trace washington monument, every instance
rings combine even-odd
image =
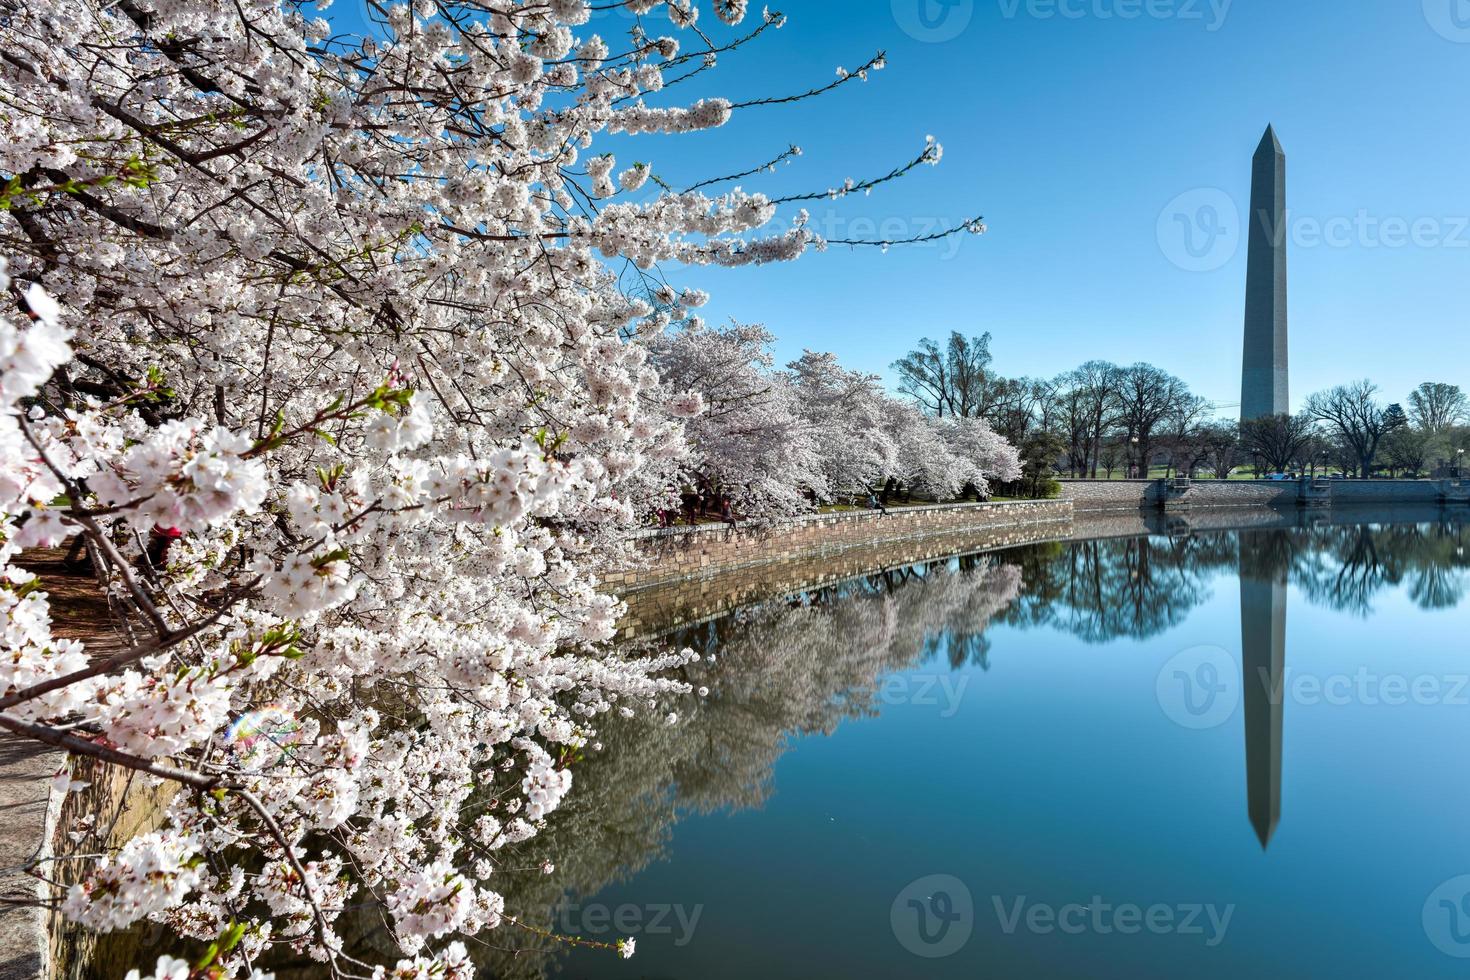
[[[1250,208],[1248,218],[1248,255],[1241,410],[1241,420],[1246,421],[1274,415],[1289,414],[1286,216],[1286,157],[1272,127],[1268,127],[1254,157]]]

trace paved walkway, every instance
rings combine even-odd
[[[34,900],[37,895],[36,879],[16,872],[37,854],[44,838],[51,775],[63,765],[64,754],[0,731],[0,904],[0,980],[30,980],[42,977],[48,945],[44,912],[37,908],[16,908],[4,899]],[[54,635],[82,639],[94,655],[117,649],[119,638],[110,627],[106,606],[91,575],[68,571],[61,561],[62,551],[55,549],[34,552],[24,557],[23,565],[40,576],[51,599]]]
[[[47,946],[44,916],[39,908],[16,908],[7,904],[10,899],[35,899],[38,887],[34,878],[13,871],[34,857],[43,837],[49,793],[49,778],[60,766],[63,755],[6,734],[0,734],[0,901],[8,901],[0,910],[0,980],[31,980],[42,976],[43,959]]]

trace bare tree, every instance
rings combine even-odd
[[[992,357],[989,348],[991,336],[988,332],[968,339],[957,331],[952,332],[944,348],[927,338],[921,340],[917,349],[891,365],[900,377],[899,390],[915,399],[924,410],[939,417],[947,415],[966,418],[988,417],[989,413],[1008,392],[1011,383],[988,370]]]
[[[918,348],[891,365],[900,377],[899,391],[915,399],[922,408],[937,416],[942,417],[953,408],[953,383],[946,354],[932,341],[925,338],[920,340]]]
[[[1165,439],[1170,452],[1170,464],[1175,472],[1192,476],[1194,470],[1208,458],[1209,452],[1202,437],[1206,420],[1212,408],[1212,404],[1202,397],[1186,393],[1180,397],[1164,419]]]
[[[1240,449],[1259,458],[1270,472],[1285,472],[1298,459],[1304,447],[1311,442],[1316,431],[1316,418],[1305,413],[1295,416],[1284,414],[1243,421],[1240,426]]]
[[[1091,475],[1095,479],[1105,434],[1117,424],[1117,397],[1120,391],[1121,370],[1115,365],[1108,362],[1095,360],[1086,362],[1072,373],[1074,383],[1081,390],[1090,444]]]
[[[1090,423],[1090,402],[1086,388],[1078,384],[1074,373],[1060,375],[1053,383],[1053,389],[1056,393],[1057,407],[1056,429],[1065,447],[1068,469],[1072,476],[1087,476],[1092,447]]]
[[[1334,442],[1325,437],[1320,427],[1314,424],[1311,433],[1305,442],[1301,445],[1292,461],[1294,467],[1315,477],[1319,466],[1326,472],[1334,453]]]
[[[984,415],[994,430],[1002,434],[1013,445],[1019,445],[1023,443],[1035,424],[1038,411],[1044,410],[1043,403],[1050,398],[1050,382],[1026,378],[1007,380],[998,390],[996,401]]]
[[[1205,459],[1208,463],[1216,478],[1223,480],[1229,478],[1241,456],[1241,443],[1238,427],[1232,424],[1220,422],[1214,422],[1200,428],[1200,443],[1206,453]]]
[[[1160,368],[1144,363],[1138,363],[1120,371],[1117,378],[1117,391],[1114,397],[1118,410],[1119,422],[1125,429],[1131,445],[1135,447],[1134,460],[1140,474],[1147,476],[1158,426],[1190,395],[1184,382]]]
[[[1105,441],[1098,461],[1104,469],[1108,480],[1112,479],[1114,473],[1127,457],[1122,443],[1117,438]]]
[[[990,349],[991,334],[987,332],[978,337],[966,338],[957,331],[951,334],[948,345],[947,357],[954,388],[954,414],[967,418],[987,418],[1011,385],[1006,379],[991,372],[989,366],[992,360]]]
[[[1045,432],[1056,432],[1061,414],[1062,391],[1057,380],[1032,379],[1028,381],[1032,388],[1032,421],[1035,428]]]
[[[1331,426],[1354,455],[1359,475],[1364,478],[1370,475],[1383,437],[1395,427],[1395,418],[1377,400],[1379,388],[1367,379],[1313,394],[1307,403],[1306,414]]]
[[[1410,477],[1416,477],[1424,470],[1439,439],[1436,433],[1427,429],[1402,426],[1387,434],[1382,442],[1382,458],[1392,471],[1401,471]]]
[[[1470,423],[1470,400],[1459,386],[1447,383],[1425,382],[1409,395],[1409,417],[1416,427],[1432,433],[1440,433],[1460,425]]]

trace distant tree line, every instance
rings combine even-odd
[[[1241,422],[1220,418],[1215,406],[1171,373],[1145,362],[1124,366],[1094,359],[1052,378],[1009,378],[992,369],[989,332],[972,338],[955,332],[942,344],[926,339],[894,365],[900,389],[933,417],[982,418],[1022,452],[1023,474],[1018,490],[1042,496],[1054,475],[1091,478],[1142,477],[1156,474],[1224,478],[1243,468],[1258,474],[1335,471],[1357,478],[1459,473],[1470,445],[1470,399],[1457,385],[1431,381],[1418,386],[1404,404],[1383,402],[1378,387],[1365,379],[1311,395],[1301,413]]]

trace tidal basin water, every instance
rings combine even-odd
[[[564,898],[541,895],[552,929],[604,941],[633,936],[637,954],[626,962],[607,952],[491,957],[498,974],[602,978],[1175,977],[1463,977],[1470,967],[1470,530],[1462,523],[1309,522],[1288,514],[1277,527],[1066,542],[938,561],[747,609],[668,637],[714,657],[695,672],[711,694],[676,728],[641,722],[607,730],[607,750],[579,765],[571,804],[551,822]],[[539,899],[510,893],[507,906]]]

